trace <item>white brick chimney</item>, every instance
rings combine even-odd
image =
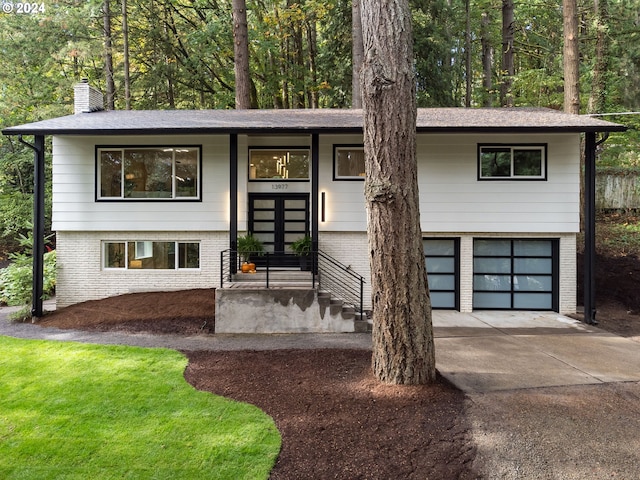
[[[83,78],[82,81],[74,86],[74,112],[75,114],[92,112],[102,110],[104,110],[104,103],[103,94],[98,90],[89,85],[88,80],[89,79]]]

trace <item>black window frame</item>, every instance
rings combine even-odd
[[[203,198],[202,180],[203,174],[203,150],[202,145],[192,144],[187,145],[177,144],[161,144],[125,145],[118,144],[114,145],[96,145],[94,154],[95,158],[95,173],[94,198],[96,202],[202,202]],[[100,193],[101,191],[101,175],[100,150],[113,150],[140,149],[170,149],[168,148],[177,149],[187,148],[192,149],[197,149],[198,159],[197,163],[198,173],[198,177],[196,182],[197,196],[193,197],[175,197],[175,182],[172,180],[172,196],[167,198],[135,198],[122,196],[118,197],[102,197]]]
[[[477,146],[477,181],[547,181],[548,177],[548,143],[479,143]],[[482,149],[492,147],[502,149],[510,148],[511,154],[511,172],[510,176],[482,176]],[[541,150],[542,154],[541,166],[544,172],[539,176],[517,176],[513,174],[513,166],[514,151],[519,149],[522,150]]]
[[[312,162],[311,147],[307,146],[258,146],[249,146],[247,156],[247,180],[250,182],[258,182],[256,183],[265,182],[311,182],[311,164]],[[307,151],[309,162],[308,178],[259,178],[251,179],[251,152],[253,151]]]
[[[366,170],[365,175],[361,176],[339,176],[338,173],[337,162],[338,156],[337,154],[339,149],[362,149],[364,153],[364,144],[360,143],[361,144],[356,143],[352,144],[333,144],[333,159],[332,163],[333,167],[333,181],[365,181]]]

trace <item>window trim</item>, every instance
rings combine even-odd
[[[548,143],[479,143],[477,146],[477,181],[547,181],[548,163]],[[491,147],[500,148],[510,148],[511,152],[511,175],[502,177],[482,176],[482,149]],[[513,173],[513,154],[514,150],[538,150],[542,152],[542,162],[541,160],[542,174],[539,176],[515,176]]]
[[[250,182],[307,182],[311,182],[311,164],[312,160],[311,149],[309,146],[303,145],[301,146],[249,146],[247,153],[247,181]],[[251,168],[251,151],[284,151],[288,152],[295,151],[306,151],[309,159],[309,170],[307,178],[260,178],[252,179],[250,170]]]
[[[173,271],[185,271],[196,272],[202,270],[202,240],[107,240],[101,240],[101,270],[106,271],[118,272],[127,271],[143,271],[147,272],[154,271],[168,272]],[[150,244],[153,250],[153,243],[174,243],[175,255],[174,264],[174,268],[153,269],[129,268],[129,260],[140,260],[144,258],[148,258],[153,256],[137,257],[137,249],[139,244]],[[179,250],[181,244],[189,244],[191,243],[198,244],[198,268],[180,267]],[[110,267],[106,265],[107,257],[107,244],[124,244],[125,254],[124,263],[124,267]],[[134,243],[134,252],[129,252],[129,244]]]
[[[148,145],[118,145],[96,145],[94,154],[95,158],[95,202],[202,202],[202,145],[178,145],[174,144],[166,145]],[[172,196],[168,198],[134,198],[121,196],[117,197],[101,197],[101,177],[100,150],[120,150],[123,152],[128,149],[167,149],[169,148],[176,149],[185,148],[196,149],[198,154],[197,169],[198,178],[196,183],[197,193],[196,197],[175,197],[175,157],[172,162]],[[123,168],[122,173],[123,179],[125,174]]]
[[[343,149],[362,149],[364,152],[364,144],[360,143],[361,144],[356,143],[352,144],[333,144],[333,181],[364,181],[366,176],[342,176],[338,175],[338,165],[337,167],[338,150]]]

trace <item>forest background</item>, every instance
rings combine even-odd
[[[223,109],[235,107],[232,0],[42,0],[31,3],[3,1],[0,16],[0,128],[73,113],[73,85],[84,78],[105,93],[107,109]],[[559,0],[410,0],[413,18],[415,67],[418,107],[472,107],[529,106],[563,109],[563,2]],[[249,44],[251,104],[253,108],[350,108],[352,104],[352,2],[348,0],[246,0]],[[580,113],[619,114],[602,117],[631,127],[627,133],[613,135],[601,148],[598,167],[625,173],[640,172],[640,115],[627,113],[640,111],[640,11],[636,0],[577,0],[579,67]],[[0,253],[18,249],[20,235],[27,235],[31,227],[33,180],[33,152],[14,138],[0,137]],[[46,213],[47,227],[50,231],[50,212]]]

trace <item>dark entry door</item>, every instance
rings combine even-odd
[[[309,233],[309,193],[283,194],[251,193],[249,197],[249,231],[262,241],[266,250],[269,254],[269,263],[275,266],[299,266],[299,260],[296,256],[291,254],[290,244]],[[256,264],[264,263],[266,258],[256,259]]]

